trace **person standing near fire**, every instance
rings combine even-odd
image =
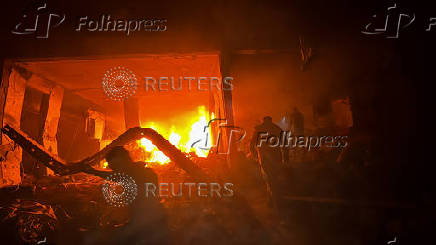
[[[292,113],[290,113],[289,118],[289,128],[291,131],[292,135],[297,136],[295,137],[304,136],[304,117],[302,113],[296,108],[298,107],[294,107]],[[297,147],[292,150],[293,154],[293,159],[295,160],[297,157],[297,150],[298,148]]]
[[[115,238],[111,240],[111,244],[157,244],[162,245],[171,244],[167,219],[164,208],[157,197],[147,197],[145,193],[145,183],[149,183],[158,184],[158,175],[150,168],[145,168],[143,162],[134,162],[131,158],[129,152],[121,146],[116,146],[106,154],[105,158],[108,163],[108,167],[115,172],[127,174],[133,178],[137,186],[137,195],[135,200],[128,206],[130,219],[128,223],[124,226],[119,228],[119,232],[115,233]]]
[[[282,151],[281,147],[272,147],[268,144],[262,144],[259,142],[260,134],[264,134],[266,133],[270,136],[276,137],[280,137],[282,129],[277,125],[272,122],[272,118],[269,116],[265,116],[262,124],[255,126],[254,132],[251,140],[250,145],[251,154],[257,157],[260,165],[263,178],[265,182],[268,194],[268,201],[271,206],[276,210],[278,206],[279,194],[279,178],[282,171]]]

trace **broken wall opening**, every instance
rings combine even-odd
[[[174,130],[190,137],[190,132],[185,127],[191,127],[196,123],[195,119],[199,114],[200,110],[205,119],[225,118],[226,104],[223,100],[222,84],[216,84],[217,89],[199,89],[196,84],[191,87],[187,84],[183,84],[181,89],[158,91],[145,90],[143,82],[144,77],[172,77],[176,78],[183,77],[221,77],[219,54],[163,55],[144,55],[128,57],[113,57],[57,58],[8,62],[8,77],[3,78],[2,86],[8,91],[2,94],[5,104],[3,114],[3,125],[7,124],[23,130],[53,153],[68,161],[74,161],[90,155],[102,148],[128,128],[134,126],[150,127],[152,123],[162,129],[160,133],[168,138]],[[131,112],[127,111],[126,103],[111,100],[104,93],[101,86],[102,77],[108,69],[121,65],[133,71],[138,79],[138,87],[135,95],[126,101],[136,101],[136,109]],[[4,160],[2,166],[17,168],[12,175],[10,170],[4,170],[16,178],[7,183],[17,185],[20,181],[20,163],[26,161],[25,172],[32,172],[32,164],[24,152],[24,159],[19,146],[13,151],[16,156],[15,160],[9,159],[14,154],[9,154],[9,158]],[[3,136],[2,148],[9,144],[7,137]],[[137,121],[130,125],[128,118],[131,114]],[[215,127],[211,133],[215,137],[220,129]],[[96,113],[102,116],[95,117]]]

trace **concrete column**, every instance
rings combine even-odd
[[[234,126],[234,122],[232,100],[232,90],[228,90],[229,87],[221,82],[221,93],[219,96],[220,101],[222,110],[220,113],[227,121],[227,125]],[[233,137],[231,137],[232,133],[231,132],[232,128],[221,128],[222,141],[219,143],[224,146],[220,149],[230,153],[236,151],[236,144]],[[223,51],[220,56],[220,69],[222,77],[222,81],[226,77],[231,77],[230,71],[231,63],[231,53]],[[228,164],[230,165],[229,157],[228,159]]]
[[[139,110],[138,99],[134,97],[132,97],[125,100],[124,101],[124,116],[126,129],[127,129],[140,126],[139,115]]]
[[[8,124],[15,128],[20,128],[20,122],[26,84],[26,80],[13,68],[8,79],[3,79],[2,84],[3,91],[7,91],[6,94],[1,94],[2,100],[6,97],[3,114],[3,125]],[[16,144],[3,134],[0,149],[1,156],[0,157],[0,187],[14,185],[21,183],[20,168],[22,157],[22,149],[19,147],[14,147]]]
[[[101,141],[102,140],[105,126],[105,116],[103,113],[93,110],[89,109],[91,110],[88,110],[88,118],[94,120],[94,127],[93,131],[94,133],[92,136],[92,137]]]
[[[50,91],[49,98],[49,102],[48,106],[47,115],[44,126],[44,130],[42,138],[43,146],[50,152],[56,155],[58,154],[57,143],[57,138],[56,138],[62,103],[63,100],[64,90],[62,87],[55,85]],[[53,174],[51,170],[47,169],[47,174]]]
[[[225,118],[228,120],[228,124],[230,125],[234,125],[233,109],[232,102],[232,90],[227,89],[230,88],[222,83],[221,84],[221,88],[223,101],[224,111]],[[223,52],[220,57],[220,68],[223,80],[226,77],[231,77],[230,71],[231,63],[231,54],[229,53],[225,53]],[[233,80],[232,83],[234,82]]]
[[[106,119],[105,114],[102,113],[91,109],[90,110],[89,108],[88,113],[87,128],[92,126],[94,128],[92,129],[87,129],[94,133],[91,135],[93,138],[98,140],[100,145],[99,149],[101,150],[107,145],[112,142],[109,140],[103,140],[103,136],[105,128]],[[105,167],[104,164],[105,161],[103,159],[100,163],[100,167]],[[92,125],[88,125],[90,121],[90,119],[92,119],[94,123]]]

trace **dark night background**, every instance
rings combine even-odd
[[[49,39],[37,39],[31,36],[16,36],[10,32],[19,20],[23,10],[31,5],[31,1],[2,1],[0,23],[0,63],[9,58],[33,58],[89,56],[145,53],[179,53],[216,51],[231,52],[238,50],[265,49],[277,49],[290,50],[298,55],[298,36],[302,35],[310,46],[319,51],[316,55],[328,64],[322,69],[332,69],[341,78],[328,84],[330,96],[350,95],[354,123],[351,135],[364,132],[375,137],[373,148],[378,158],[377,180],[372,188],[386,188],[386,196],[418,205],[412,214],[416,216],[416,230],[410,235],[417,244],[424,244],[434,231],[434,172],[433,159],[419,159],[427,154],[417,152],[425,144],[418,136],[418,127],[424,131],[421,136],[433,131],[434,125],[418,124],[418,108],[426,110],[426,121],[432,122],[433,106],[434,59],[436,40],[436,27],[426,33],[430,17],[436,17],[436,7],[431,7],[431,1],[396,1],[400,9],[416,14],[416,19],[412,25],[402,30],[398,39],[388,39],[383,35],[365,35],[360,32],[373,14],[384,15],[387,7],[392,5],[393,1],[298,0],[294,1],[261,0],[207,1],[131,1],[47,1],[49,9],[56,13],[66,13],[66,20],[60,27],[51,29]],[[121,32],[76,32],[79,16],[87,16],[96,19],[104,12],[114,17],[127,19],[156,18],[167,19],[167,32],[135,32],[128,36]],[[430,95],[418,95],[418,90],[429,91]],[[418,98],[423,99],[422,104],[418,106]],[[314,67],[318,59],[314,59]]]

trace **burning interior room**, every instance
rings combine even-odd
[[[357,244],[422,244],[428,239],[421,235],[433,229],[434,213],[429,204],[435,202],[427,172],[415,163],[416,119],[415,73],[421,65],[416,62],[422,53],[404,48],[417,41],[405,31],[397,40],[359,31],[374,9],[379,13],[387,9],[375,1],[360,3],[309,1],[266,1],[210,2],[206,1],[162,2],[125,1],[125,7],[112,0],[103,4],[79,0],[75,1],[33,1],[18,4],[6,3],[11,12],[1,17],[1,79],[0,102],[1,113],[0,176],[0,240],[6,244],[172,244],[180,245],[217,244]],[[341,10],[339,16],[332,16],[326,9]],[[19,22],[11,16],[24,16]],[[427,35],[426,44],[433,40]]]

